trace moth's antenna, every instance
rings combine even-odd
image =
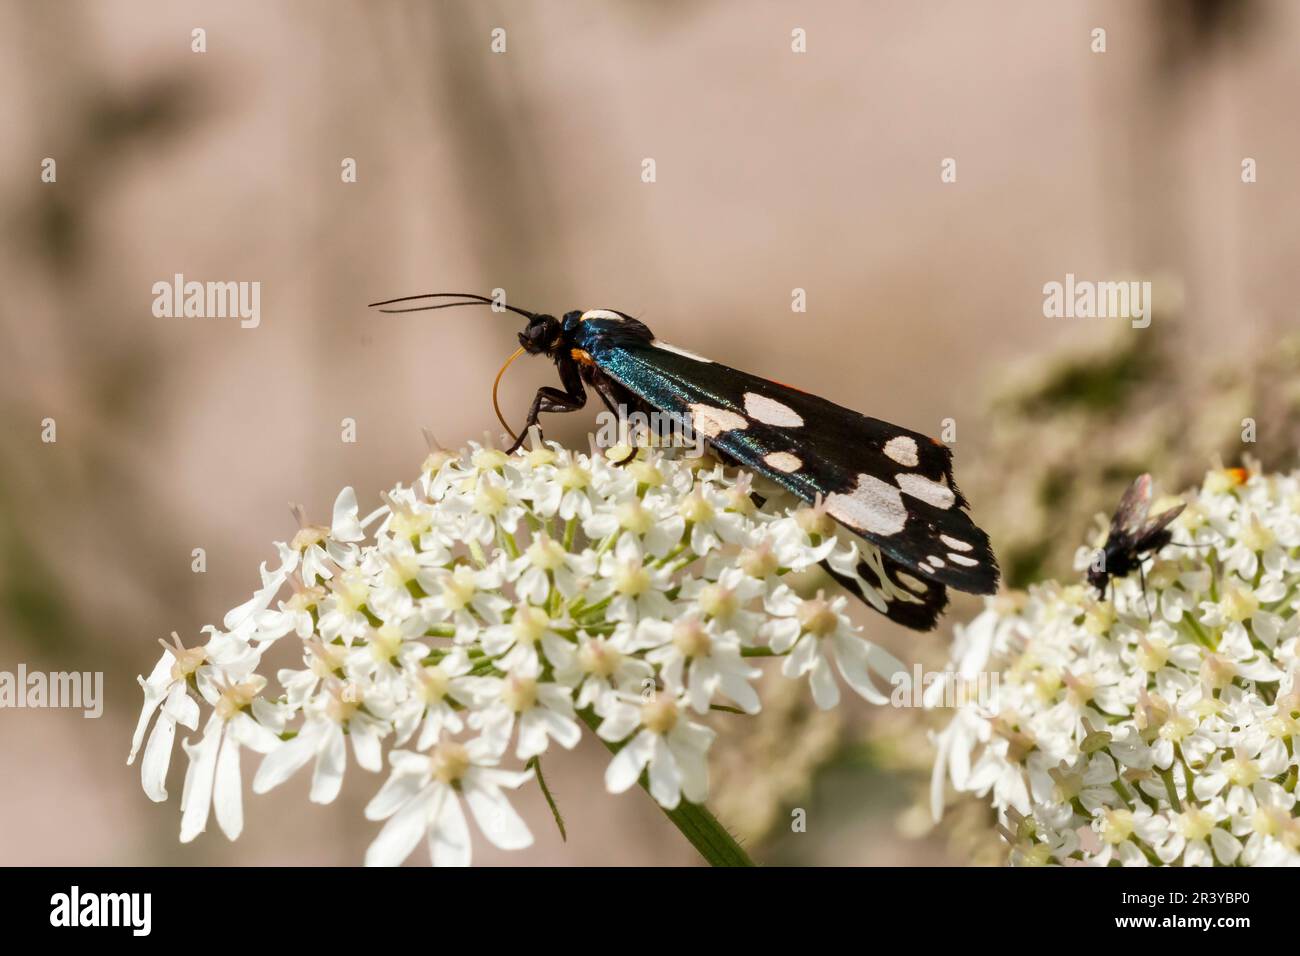
[[[521,355],[526,351],[521,345],[505,362],[499,370],[494,380],[492,391],[492,401],[495,412],[500,422],[516,443],[520,440],[518,435],[514,432],[505,420],[498,401],[498,392],[499,384],[508,367]]]
[[[504,303],[498,303],[492,298],[473,293],[430,293],[401,297],[367,304],[373,308],[424,299],[453,298],[468,300],[456,302],[431,304],[399,309],[379,308],[382,313],[400,313],[433,310],[460,306],[486,304],[496,306],[531,319],[535,316],[535,313]]]

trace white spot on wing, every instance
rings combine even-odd
[[[945,567],[945,562],[937,556],[931,555],[926,559],[929,563],[937,568],[941,568]]]
[[[661,340],[654,339],[651,344],[656,347],[700,362],[713,364],[711,360],[682,348],[672,345]]]
[[[748,422],[743,416],[727,410],[699,403],[688,405],[692,416],[692,426],[694,430],[709,438],[715,438],[724,431],[735,430],[742,430],[748,427]]]
[[[915,440],[907,436],[896,436],[885,443],[883,450],[886,455],[894,461],[907,467],[916,467],[919,463],[918,449]]]
[[[748,391],[744,396],[744,403],[747,413],[754,419],[765,424],[781,427],[798,427],[804,425],[804,420],[797,412],[780,402]]]
[[[967,542],[942,533],[940,536],[941,541],[950,548],[960,551],[972,551],[973,545]]]
[[[967,567],[974,567],[978,565],[978,561],[962,554],[949,553],[948,558],[955,563]]]
[[[825,510],[832,516],[854,530],[885,536],[893,535],[904,528],[907,518],[907,511],[902,501],[899,489],[867,474],[859,474],[854,490],[847,493],[831,493],[825,500]]]
[[[941,509],[951,508],[955,501],[955,496],[952,490],[942,482],[933,480],[918,474],[896,474],[895,479],[902,492]]]
[[[763,460],[765,464],[777,470],[788,473],[793,473],[802,467],[802,460],[796,455],[786,452],[774,452],[765,456]]]
[[[581,321],[594,320],[600,320],[623,321],[623,317],[617,313],[607,310],[599,309],[585,311],[581,317]]]

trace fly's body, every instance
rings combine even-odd
[[[1185,504],[1179,504],[1153,517],[1149,516],[1152,480],[1150,474],[1141,474],[1127,489],[1112,518],[1106,540],[1086,574],[1087,582],[1095,588],[1099,596],[1104,596],[1111,580],[1125,577],[1137,570],[1141,576],[1143,564],[1147,558],[1171,543],[1173,535],[1167,526],[1185,509]]]

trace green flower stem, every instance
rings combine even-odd
[[[659,807],[662,811],[712,867],[747,867],[755,865],[746,852],[728,831],[704,805],[691,803],[683,799],[676,808],[670,810]],[[602,721],[590,708],[578,713],[593,733]],[[621,749],[623,744],[613,744],[598,737],[613,754]],[[647,776],[643,773],[639,784],[648,792]]]

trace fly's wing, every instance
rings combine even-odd
[[[998,584],[998,567],[987,537],[964,510],[966,502],[953,481],[950,449],[921,434],[865,416],[808,393],[715,363],[659,342],[609,341],[592,346],[591,356],[600,369],[651,406],[679,417],[718,451],[812,504],[820,497],[829,515],[876,546],[892,563],[914,575],[963,591],[993,594]]]
[[[1136,549],[1140,552],[1158,549],[1167,543],[1169,534],[1166,527],[1183,512],[1186,505],[1182,503],[1164,511],[1149,520],[1138,532],[1136,540]]]
[[[1151,501],[1151,475],[1143,473],[1136,478],[1125,492],[1112,518],[1109,533],[1110,538],[1123,537],[1136,537],[1148,514]]]

